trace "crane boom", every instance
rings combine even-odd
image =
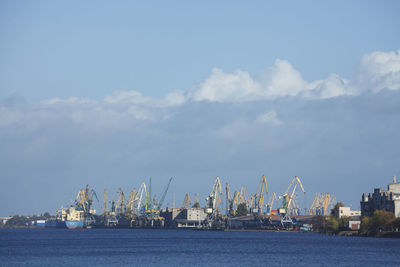
[[[220,180],[221,179],[217,176],[212,188],[212,189],[209,195],[206,199],[207,203],[206,211],[207,213],[213,215],[211,216],[215,216],[218,210],[218,205],[220,201],[220,195],[222,195],[222,188]]]
[[[281,219],[282,226],[285,223],[293,223],[291,218],[290,217],[290,213],[298,213],[299,209],[298,205],[295,199],[294,200],[296,190],[298,185],[300,187],[304,194],[306,193],[299,177],[295,176],[290,183],[288,187],[283,195],[279,196],[279,198],[283,198],[282,209],[285,212],[280,212],[282,216]]]
[[[161,208],[167,193],[171,182],[173,178],[171,177],[168,182],[163,192],[159,203],[157,207],[157,210],[160,210]]]

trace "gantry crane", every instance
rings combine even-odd
[[[146,213],[151,213],[152,211],[152,202],[151,198],[152,190],[151,191],[152,186],[151,177],[149,179],[149,188],[146,195],[145,214]]]
[[[247,200],[246,194],[246,190],[245,186],[242,186],[242,187],[239,194],[237,202],[237,204],[245,203],[246,204],[246,208],[249,210],[251,206],[249,206],[249,204]]]
[[[163,191],[160,201],[156,207],[156,210],[160,210],[161,208],[167,193],[171,182],[173,178],[171,177],[168,182],[166,186]]]
[[[197,193],[195,193],[195,197],[194,201],[193,208],[200,208],[200,203],[199,202]]]
[[[335,206],[336,202],[336,201],[335,197],[327,192],[325,194],[319,193],[317,193],[309,209],[309,214],[312,215],[327,215],[330,213],[330,209],[331,209]]]
[[[315,197],[309,209],[309,215],[319,215],[318,212],[320,204],[320,193],[316,193]]]
[[[136,190],[135,189],[131,189],[133,190],[131,191],[128,199],[126,205],[125,209],[125,213],[128,217],[133,218],[134,216],[134,202],[136,194]]]
[[[230,188],[228,183],[226,183],[226,188],[225,186],[226,192],[226,215],[229,216],[231,212],[231,209],[230,209],[232,201],[233,200],[231,196],[230,195]]]
[[[284,193],[280,196],[278,197],[283,199],[282,208],[279,209],[279,213],[281,214],[281,222],[283,226],[285,222],[286,223],[290,223],[292,224],[293,222],[290,216],[297,211],[296,202],[294,198],[295,198],[295,193],[298,185],[299,186],[305,195],[305,191],[302,184],[300,179],[296,176],[295,176],[290,183],[288,187]]]
[[[107,191],[108,190],[104,189],[104,195],[103,210],[103,215],[106,220],[108,213],[107,197]]]
[[[146,185],[143,181],[138,191],[136,195],[135,195],[133,208],[134,210],[134,214],[140,216],[142,211],[144,198],[143,196],[147,197],[147,190]]]
[[[121,217],[125,215],[125,196],[121,187],[117,192],[116,196],[117,200],[116,201],[117,215]]]
[[[83,213],[84,221],[84,226],[88,226],[94,223],[95,221],[94,215],[96,211],[93,208],[94,197],[98,201],[97,195],[96,192],[87,185],[85,189],[82,189],[79,191],[75,201],[75,209],[82,212]]]
[[[189,194],[186,193],[184,199],[180,208],[179,208],[180,210],[187,209],[188,209],[189,205],[191,205],[191,200]]]
[[[274,201],[277,200],[277,197],[274,191],[271,195],[269,200],[267,204],[266,205],[266,213],[267,215],[271,215],[271,214],[273,207]]]
[[[116,226],[118,223],[118,221],[116,217],[115,208],[115,202],[114,200],[110,201],[111,203],[111,211],[108,210],[107,189],[104,189],[104,194],[103,213],[103,222],[106,227]]]
[[[215,219],[218,215],[218,211],[219,203],[221,200],[220,196],[223,194],[221,185],[220,178],[217,176],[212,188],[212,189],[209,195],[206,199],[207,202],[206,207],[206,213],[208,214],[209,220],[211,220]]]
[[[254,195],[252,195],[251,204],[252,209],[252,213],[255,214],[261,215],[263,210],[263,206],[264,194],[265,196],[268,194],[267,183],[265,175],[263,175],[259,184],[257,193]]]

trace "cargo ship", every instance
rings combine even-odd
[[[46,221],[45,226],[47,228],[65,228],[70,229],[83,228],[84,226],[84,215],[83,211],[77,210],[73,207],[69,207],[71,208],[63,209],[63,208],[59,211],[57,211],[57,216],[55,219],[49,220]]]

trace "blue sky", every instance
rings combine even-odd
[[[396,1],[338,1],[332,2],[300,1],[232,1],[190,3],[183,1],[141,3],[130,1],[109,2],[95,1],[56,2],[52,1],[1,1],[0,6],[0,145],[0,163],[1,175],[0,202],[13,204],[0,206],[0,215],[53,211],[73,199],[78,189],[89,183],[100,193],[106,187],[112,192],[122,187],[127,191],[152,175],[155,191],[161,191],[169,176],[175,176],[168,199],[170,203],[173,191],[179,204],[187,192],[205,197],[217,175],[237,189],[245,184],[253,194],[262,174],[267,175],[271,192],[282,193],[294,175],[301,177],[308,194],[304,202],[311,202],[315,192],[331,192],[339,200],[358,208],[361,194],[386,185],[394,174],[400,176],[399,132],[400,128],[400,4]]]

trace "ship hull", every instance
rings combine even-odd
[[[82,228],[83,226],[83,221],[75,221],[69,220],[65,221],[57,220],[48,220],[50,221],[46,221],[45,226],[47,228],[64,228],[71,229]]]
[[[70,229],[83,228],[83,221],[76,221],[68,220],[65,222],[66,228]]]

